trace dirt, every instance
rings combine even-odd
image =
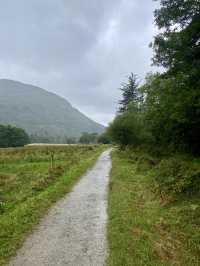
[[[49,212],[42,220],[39,225],[32,234],[28,237],[23,246],[18,252],[16,257],[12,259],[9,265],[16,266],[58,266],[70,265],[73,266],[101,266],[105,264],[107,253],[106,228],[107,216],[107,192],[109,177],[109,173],[111,168],[110,149],[101,155],[95,165],[82,177],[80,181],[69,194],[53,206]]]

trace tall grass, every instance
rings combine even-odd
[[[109,249],[108,266],[120,265],[127,266],[136,266],[140,265],[149,266],[169,266],[173,265],[182,266],[196,266],[200,265],[200,200],[198,190],[198,176],[200,165],[197,159],[191,158],[187,158],[176,155],[166,158],[156,158],[149,154],[141,150],[136,150],[128,149],[123,151],[117,150],[112,154],[113,165],[110,183],[108,212],[109,216],[108,231]],[[190,181],[195,180],[196,187],[191,186]]]
[[[103,146],[84,146],[79,145],[75,146],[40,146],[15,149],[0,149],[0,265],[4,265],[10,256],[14,255],[17,249],[22,244],[24,239],[45,212],[53,203],[67,192],[69,192],[71,187],[86,170],[90,166],[91,166],[104,148]]]

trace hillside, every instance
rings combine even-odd
[[[29,134],[34,134],[36,133],[40,135],[48,134],[50,136],[58,136],[79,137],[82,132],[97,133],[101,133],[105,127],[93,121],[77,110],[65,99],[55,94],[34,86],[11,80],[1,79],[0,82],[0,124],[9,124],[24,128]]]

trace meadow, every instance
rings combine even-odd
[[[28,233],[30,233],[34,225],[38,223],[40,219],[53,203],[68,192],[79,178],[95,161],[104,148],[103,146],[93,145],[71,145],[67,146],[41,145],[36,146],[28,146],[23,148],[7,149],[0,149],[0,265],[4,265],[8,260],[10,256],[15,255],[17,248],[20,247]]]

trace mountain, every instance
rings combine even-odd
[[[103,126],[93,121],[73,107],[67,100],[55,94],[38,87],[11,80],[4,79],[0,79],[0,124],[11,124],[25,129],[29,134],[48,135],[53,137],[58,136],[79,137],[82,132],[95,133],[100,133],[104,130]]]

